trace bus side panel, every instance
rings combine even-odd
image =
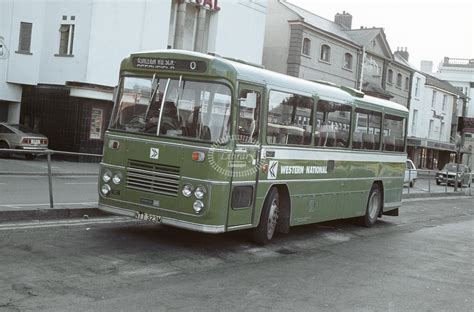
[[[397,208],[400,203],[401,203],[403,187],[403,182],[405,167],[405,163],[391,163],[385,165],[380,172],[383,177],[387,177],[384,181],[384,211]]]

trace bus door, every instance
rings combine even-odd
[[[239,83],[238,101],[239,105],[237,123],[237,129],[236,134],[233,138],[236,142],[233,155],[232,172],[232,189],[229,208],[228,221],[227,223],[228,227],[243,225],[248,225],[252,223],[255,204],[256,191],[258,175],[260,167],[260,153],[261,145],[259,140],[260,116],[262,101],[263,87],[247,84]]]

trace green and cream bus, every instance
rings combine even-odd
[[[272,72],[240,61],[192,52],[167,50],[133,54],[122,61],[114,108],[104,144],[104,152],[99,181],[99,207],[105,211],[201,232],[218,233],[251,228],[256,242],[263,244],[271,240],[275,232],[287,233],[292,226],[346,218],[358,218],[364,226],[371,226],[382,214],[397,215],[401,201],[406,155],[405,149],[407,109],[399,104],[366,95],[356,90],[323,82],[312,82]]]

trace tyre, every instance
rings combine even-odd
[[[277,188],[273,187],[270,191],[265,200],[262,210],[260,220],[258,226],[254,230],[253,235],[253,239],[257,244],[262,245],[269,243],[271,239],[272,239],[276,229],[279,215],[279,207],[280,203],[279,198],[279,194]]]
[[[437,178],[436,183],[438,185],[442,184],[441,183]]]
[[[413,188],[415,184],[415,180],[412,180],[409,185],[409,186]]]
[[[370,227],[376,222],[382,206],[382,194],[380,188],[378,184],[374,184],[369,194],[365,215],[359,218],[361,224],[366,227]]]
[[[0,152],[0,158],[10,158],[10,152]],[[5,142],[1,141],[3,142],[0,142],[0,149],[9,149],[9,145]]]

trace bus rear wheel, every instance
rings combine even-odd
[[[276,229],[279,215],[280,207],[279,194],[277,188],[273,187],[270,191],[266,198],[263,206],[261,215],[260,220],[258,226],[254,229],[253,236],[254,241],[259,245],[263,245],[269,243],[271,239],[272,239]]]
[[[363,226],[370,227],[376,222],[382,206],[382,194],[380,188],[378,184],[374,184],[371,189],[368,199],[365,216],[360,217],[360,222]]]

